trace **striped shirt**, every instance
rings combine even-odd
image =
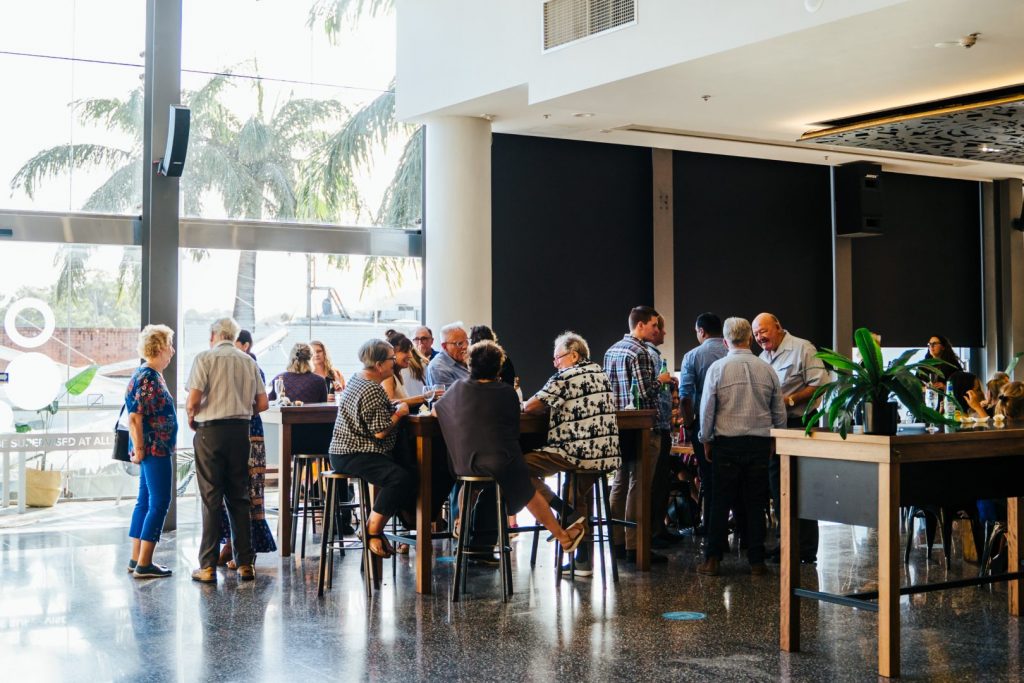
[[[628,334],[624,338],[610,347],[605,353],[603,366],[610,382],[617,409],[628,409],[632,404],[630,393],[631,381],[636,378],[639,390],[641,409],[658,409],[658,393],[657,370],[644,342]]]
[[[712,442],[716,437],[754,436],[769,437],[771,427],[784,428],[787,422],[778,376],[768,363],[754,356],[749,349],[730,349],[727,355],[710,366],[706,374],[700,410],[700,441],[704,443]]]
[[[342,455],[356,453],[370,453],[386,455],[393,450],[397,434],[393,430],[383,439],[378,439],[375,435],[388,429],[392,424],[392,419],[395,409],[381,385],[366,379],[358,373],[351,377],[342,393],[328,453],[335,455]]]
[[[211,348],[201,352],[195,358],[187,383],[187,389],[203,392],[195,418],[197,422],[225,419],[250,419],[253,414],[253,405],[257,396],[266,393],[265,385],[255,362],[250,356],[236,348],[231,341],[223,340]]]
[[[546,444],[538,450],[558,454],[575,466],[585,469],[607,469],[619,467],[621,463],[619,437],[614,404],[608,379],[600,366],[592,361],[586,360],[559,371],[551,377],[535,397],[550,408],[548,437]]]

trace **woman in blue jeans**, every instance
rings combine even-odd
[[[174,355],[173,331],[165,325],[148,325],[140,332],[138,353],[146,360],[134,373],[128,384],[125,400],[125,408],[128,415],[131,461],[140,466],[140,481],[137,503],[132,516],[129,534],[133,544],[128,570],[137,579],[169,577],[172,573],[170,569],[153,563],[153,555],[170,502],[177,426],[175,406],[162,374]]]

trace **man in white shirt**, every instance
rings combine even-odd
[[[816,357],[817,350],[811,342],[794,336],[784,329],[776,316],[768,312],[757,315],[752,324],[754,337],[763,350],[760,357],[771,365],[778,375],[787,412],[787,427],[803,429],[803,413],[816,388],[830,379],[822,361]],[[799,520],[800,560],[805,563],[816,563],[818,544],[818,523],[812,520]],[[769,470],[770,487],[776,510],[779,510],[779,457],[773,454]],[[769,553],[772,559],[778,558],[778,548]]]

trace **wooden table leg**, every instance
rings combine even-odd
[[[636,567],[638,571],[648,571],[650,567],[651,524],[652,510],[651,489],[653,473],[650,460],[652,456],[650,445],[652,436],[651,429],[640,429],[636,431],[637,444],[636,485],[639,490],[637,505],[637,545],[636,549],[637,557]]]
[[[789,455],[780,455],[780,462],[780,650],[797,653],[800,649],[800,599],[792,592],[800,586],[799,529],[796,478],[796,460]]]
[[[419,472],[419,484],[417,497],[416,520],[417,524],[416,547],[416,592],[422,594],[430,594],[432,582],[431,578],[432,562],[432,520],[431,516],[432,500],[431,490],[432,478],[432,444],[430,436],[416,436],[416,448]]]
[[[1007,508],[1008,515],[1007,524],[1007,544],[1008,572],[1021,571],[1021,532],[1024,521],[1023,515],[1024,511],[1023,498],[1009,498]],[[1008,581],[1008,606],[1010,615],[1016,617],[1021,616],[1021,580]]]
[[[292,425],[282,421],[281,430],[281,445],[280,462],[278,475],[279,507],[278,542],[281,557],[289,557],[291,553],[291,531],[292,521],[291,504],[292,484],[291,480],[292,460]]]
[[[879,463],[878,468],[878,612],[878,672],[881,676],[893,678],[900,676],[900,607],[899,526],[900,472],[898,463]]]

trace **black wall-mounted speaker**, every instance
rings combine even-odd
[[[883,235],[883,187],[881,165],[869,162],[855,162],[832,167],[832,181],[836,235],[843,237],[863,237]]]
[[[183,171],[187,152],[190,123],[190,110],[186,107],[170,105],[167,139],[164,156],[160,163],[158,173],[170,177],[180,177]]]

